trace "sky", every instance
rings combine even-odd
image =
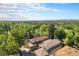
[[[5,20],[15,21],[19,21],[34,20],[53,20],[68,19],[79,19],[79,3],[12,3],[14,4],[10,3],[12,4],[8,3],[10,4],[6,3],[7,4],[0,3],[0,20],[6,21]]]

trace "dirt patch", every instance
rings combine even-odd
[[[60,49],[53,54],[56,56],[79,56],[79,50],[76,49],[68,46],[66,46]]]

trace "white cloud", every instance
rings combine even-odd
[[[1,4],[0,2],[0,8],[17,8],[16,5],[17,4]]]
[[[61,10],[54,8],[54,9],[43,6],[39,3],[29,3],[23,4],[24,3],[20,4],[0,4],[0,12],[3,13],[7,13],[5,12],[10,13],[20,13],[24,11],[24,12],[36,10],[35,11],[50,12],[61,12]]]
[[[54,12],[61,12],[61,10],[57,9],[53,9]]]
[[[34,13],[29,16],[28,17],[29,20],[36,20],[41,18],[42,14],[38,13]]]
[[[1,17],[2,18],[5,20],[5,18],[6,18],[7,21],[7,19],[10,20],[27,20],[27,19],[31,20],[44,19],[45,19],[45,15],[42,14],[44,13],[39,13],[41,12],[45,12],[48,13],[48,11],[51,15],[51,13],[62,12],[62,10],[54,8],[51,8],[43,6],[39,3],[28,3],[24,4],[0,4],[0,13],[8,14],[5,16],[9,16],[11,17]],[[41,11],[39,12],[33,12],[34,11]],[[1,8],[2,8],[2,9],[1,10]],[[8,8],[9,8],[9,9],[8,10]],[[24,14],[25,14],[25,15],[24,16]],[[29,14],[31,15],[28,15]]]
[[[5,16],[0,16],[0,21],[23,21],[28,20],[28,17],[18,15],[14,15],[8,16],[9,15]]]
[[[61,10],[55,8],[55,9],[50,8],[42,6],[41,5],[40,3],[38,4],[29,3],[25,5],[28,7],[39,11],[43,11],[44,13],[44,11],[51,12],[61,12]]]

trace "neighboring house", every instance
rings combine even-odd
[[[40,48],[34,51],[34,52],[36,56],[45,56],[49,55],[47,51],[43,48]]]
[[[38,37],[30,39],[30,41],[32,44],[41,42],[48,39],[48,37],[44,36],[42,37]]]
[[[39,47],[43,48],[47,51],[50,52],[57,49],[57,48],[61,46],[61,41],[57,40],[58,39],[55,39],[51,40],[53,39],[49,39],[45,41],[42,42],[44,43],[39,44]]]

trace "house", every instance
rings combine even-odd
[[[60,49],[53,54],[56,56],[79,56],[79,50],[76,49],[68,46],[66,46]]]
[[[42,37],[38,37],[31,39],[30,40],[27,44],[27,47],[25,47],[29,50],[27,51],[25,48],[22,52],[22,56],[23,55],[32,55],[28,53],[32,52],[35,54],[33,55],[42,56],[47,56],[51,54],[52,52],[53,54],[53,51],[57,50],[62,47],[61,41],[60,41],[57,39],[48,39],[48,37],[44,36]],[[26,50],[26,54],[25,53]],[[30,52],[28,52],[28,51],[29,51]]]
[[[59,39],[55,39],[51,40],[53,39],[49,39],[45,41],[42,42],[44,43],[39,44],[39,47],[43,48],[47,51],[50,52],[55,50],[60,47],[61,47],[61,41],[57,40]]]
[[[32,44],[41,42],[48,39],[48,37],[44,36],[42,37],[38,37],[30,39],[30,41]]]
[[[41,48],[34,51],[34,52],[36,56],[45,56],[49,55],[47,51],[43,48]]]

